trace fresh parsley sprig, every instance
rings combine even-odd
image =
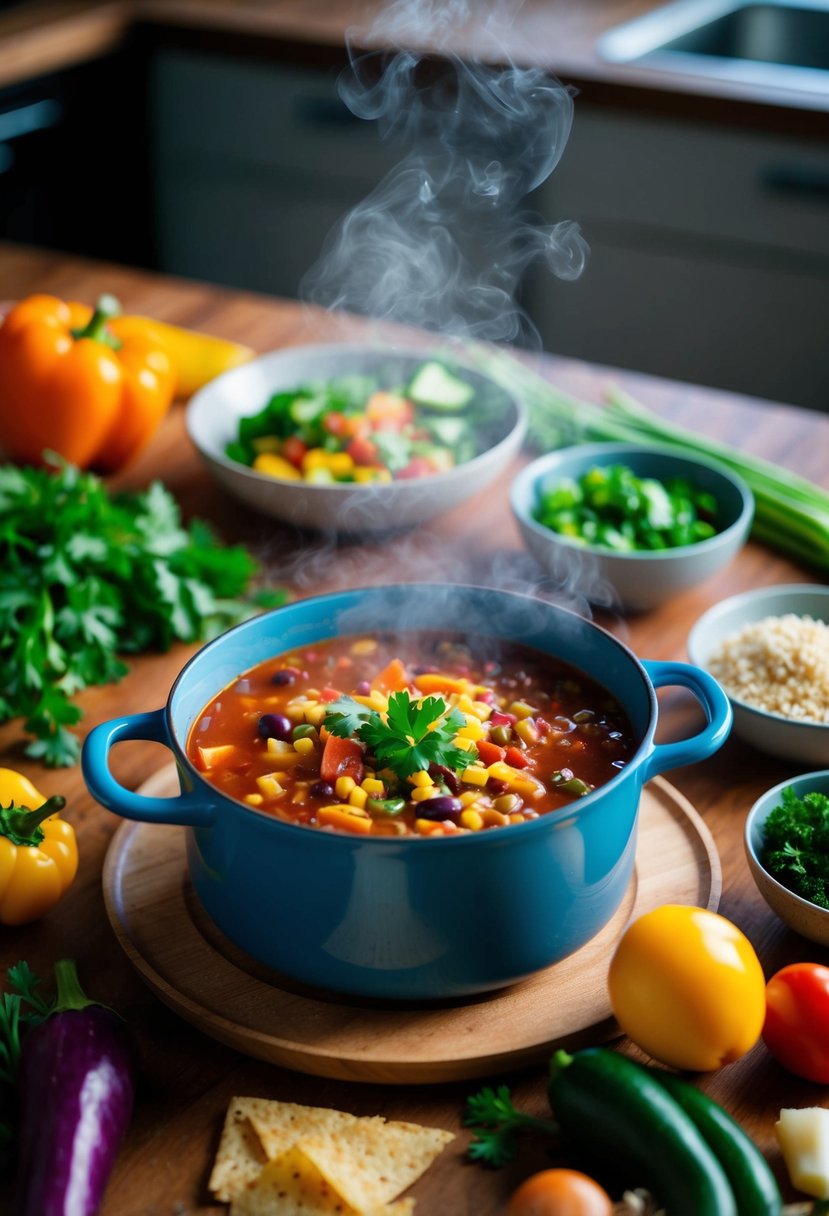
[[[378,767],[391,769],[401,780],[420,770],[428,770],[433,763],[458,771],[470,764],[470,754],[455,745],[455,734],[465,723],[465,717],[456,709],[449,710],[442,698],[431,696],[421,700],[411,698],[407,691],[398,691],[390,695],[385,716],[361,704],[350,697],[343,697],[329,705],[324,722],[326,729],[340,737],[356,737],[363,741],[378,763]]]
[[[467,1153],[470,1159],[498,1168],[515,1158],[517,1151],[517,1134],[524,1129],[532,1128],[556,1136],[558,1131],[556,1123],[526,1114],[515,1107],[512,1101],[509,1089],[505,1084],[495,1089],[487,1086],[467,1099],[463,1120],[465,1125],[475,1127],[477,1132],[468,1146]]]
[[[0,671],[0,723],[19,716],[32,740],[26,753],[51,765],[67,765],[78,759],[79,741],[70,729],[82,715],[70,698],[85,687],[119,680],[128,669],[120,655],[168,648],[175,640],[200,641],[249,616],[258,605],[242,598],[256,571],[256,562],[244,548],[222,546],[205,523],[197,520],[184,527],[177,502],[159,482],[142,493],[111,495],[102,479],[56,459],[55,467],[40,470],[0,464]]]

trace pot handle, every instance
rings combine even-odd
[[[166,712],[164,708],[154,711],[124,716],[107,721],[92,729],[84,742],[81,758],[82,771],[87,787],[96,801],[111,811],[129,819],[147,822],[195,827],[211,826],[215,809],[204,801],[204,794],[194,790],[186,791],[175,797],[150,797],[130,791],[114,778],[109,767],[109,752],[114,743],[126,741],[151,741],[172,747],[166,722]]]
[[[651,753],[644,762],[644,781],[666,770],[697,762],[710,756],[722,746],[730,732],[733,714],[729,699],[717,681],[705,671],[691,664],[669,661],[643,661],[643,665],[655,688],[677,685],[687,688],[699,701],[706,715],[707,724],[701,732],[687,739],[672,743],[655,745]]]

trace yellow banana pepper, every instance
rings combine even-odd
[[[40,918],[56,904],[74,880],[78,863],[78,854],[74,828],[57,814],[66,803],[62,797],[54,796],[46,800],[25,776],[9,768],[0,768],[0,924],[9,926],[25,924]]]
[[[180,399],[186,399],[216,376],[253,358],[255,353],[252,348],[236,342],[139,315],[115,317],[110,323],[110,329],[121,342],[136,337],[142,337],[165,351],[174,369],[176,377],[175,396]]]

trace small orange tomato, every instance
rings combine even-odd
[[[589,1176],[571,1169],[557,1168],[542,1171],[532,1176],[519,1186],[510,1199],[506,1216],[613,1216],[613,1203],[605,1190]]]

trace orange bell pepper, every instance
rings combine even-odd
[[[58,816],[65,800],[57,795],[46,801],[26,777],[12,769],[0,768],[0,924],[9,926],[25,924],[40,918],[56,904],[74,880],[78,863],[78,853],[74,828]]]
[[[173,399],[174,375],[169,355],[147,335],[132,334],[116,339],[107,328],[107,321],[119,311],[114,298],[103,296],[94,312],[47,295],[34,295],[13,307],[0,328],[0,446],[13,461],[44,464],[44,452],[52,451],[81,468],[93,466],[103,472],[113,472],[132,459],[153,434]]]

